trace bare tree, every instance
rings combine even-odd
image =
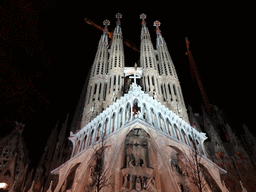
[[[106,164],[105,154],[106,150],[108,147],[106,144],[106,134],[105,132],[101,134],[101,137],[99,143],[95,146],[94,151],[95,151],[94,154],[93,163],[90,168],[90,177],[91,181],[89,185],[85,186],[90,188],[90,191],[100,192],[103,188],[107,187],[112,185],[111,180],[112,175],[110,173],[109,169]]]
[[[184,167],[186,167],[182,174],[187,177],[190,182],[197,188],[199,192],[202,192],[207,183],[205,179],[205,169],[203,169],[202,164],[202,155],[198,148],[196,147],[196,143],[193,135],[193,138],[190,140],[192,145],[192,149],[190,149],[189,156],[190,157],[184,157],[182,162],[184,163]]]
[[[191,182],[192,183],[196,186],[199,191],[200,192],[202,192],[206,184],[207,184],[205,178],[204,180],[204,175],[203,170],[201,165],[202,163],[202,155],[198,149],[196,147],[194,140],[192,140],[193,144],[193,149],[190,150],[190,154],[191,160],[189,161],[188,162],[190,172],[189,179]]]

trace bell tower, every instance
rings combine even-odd
[[[141,47],[140,62],[143,72],[142,76],[143,88],[145,92],[146,93],[155,98],[159,101],[161,101],[160,92],[158,85],[159,84],[158,79],[159,74],[157,68],[158,70],[158,67],[155,50],[151,41],[151,39],[146,23],[145,18],[146,20],[146,16],[144,13],[140,15],[141,20],[142,18],[141,40]]]
[[[162,104],[163,104],[187,122],[189,123],[189,121],[186,107],[184,101],[182,93],[181,88],[176,71],[169,52],[167,46],[166,42],[162,36],[161,31],[159,27],[161,23],[159,21],[154,21],[154,25],[156,28],[156,33],[157,37],[156,42],[157,50],[156,50],[158,61],[158,66],[160,78],[160,82],[159,86],[160,92],[162,96]]]
[[[122,16],[119,12],[116,16],[117,20],[116,25],[113,36],[111,47],[109,51],[109,56],[107,72],[108,73],[107,82],[107,87],[105,95],[106,93],[106,99],[104,103],[104,109],[106,108],[114,102],[122,95],[121,91],[123,83],[124,69],[124,58],[123,39],[121,27],[121,23],[120,18],[121,20]]]
[[[91,71],[88,85],[87,90],[86,96],[81,123],[81,128],[85,125],[96,116],[103,110],[103,100],[105,100],[105,95],[103,94],[106,90],[107,85],[106,81],[107,81],[106,75],[107,77],[108,65],[108,30],[107,26],[111,23],[107,20],[106,19],[103,23],[105,26],[104,30],[98,45],[98,49],[95,58]]]

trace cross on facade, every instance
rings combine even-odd
[[[134,83],[136,86],[136,78],[140,78],[141,77],[137,77],[136,74],[138,74],[137,69],[137,63],[135,63],[134,69],[135,67],[135,72],[134,70],[130,72],[132,73],[131,74],[135,75],[132,77],[129,78],[134,78]]]

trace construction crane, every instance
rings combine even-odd
[[[212,113],[211,106],[210,104],[204,88],[198,71],[193,58],[191,51],[189,49],[189,42],[187,37],[185,38],[187,50],[188,51],[184,54],[187,55],[188,55],[190,67],[191,69],[192,77],[195,76],[196,80],[200,90],[203,100],[206,110],[207,114],[211,114]]]
[[[140,51],[136,46],[136,45],[129,41],[130,40],[125,39],[124,44],[138,52],[140,52]],[[97,28],[103,31],[103,28],[91,21],[90,19],[86,18],[83,20],[85,21],[90,25],[92,25]],[[113,33],[112,32],[108,32],[108,35],[111,40],[113,36]]]

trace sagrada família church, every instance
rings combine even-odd
[[[190,106],[186,107],[177,73],[161,31],[159,21],[154,22],[157,36],[156,43],[156,50],[153,46],[149,31],[147,27],[145,14],[139,15],[142,21],[141,32],[140,61],[132,67],[126,67],[121,26],[122,15],[118,13],[111,44],[109,44],[108,19],[103,22],[105,27],[99,42],[97,52],[71,125],[69,137],[65,139],[65,133],[68,129],[66,121],[58,135],[56,127],[53,131],[39,165],[33,174],[28,173],[26,164],[24,160],[25,154],[21,149],[17,150],[17,146],[9,143],[22,142],[21,136],[24,125],[17,123],[13,133],[0,140],[0,183],[5,183],[9,191],[16,191],[79,192],[133,192],[172,192],[213,191],[234,192],[255,191],[256,184],[255,170],[256,164],[255,147],[256,141],[245,125],[243,127],[245,134],[238,139],[229,124],[225,123],[217,106],[211,105],[212,115],[207,114],[202,106],[202,114],[194,113]],[[68,138],[69,147],[64,147]]]

